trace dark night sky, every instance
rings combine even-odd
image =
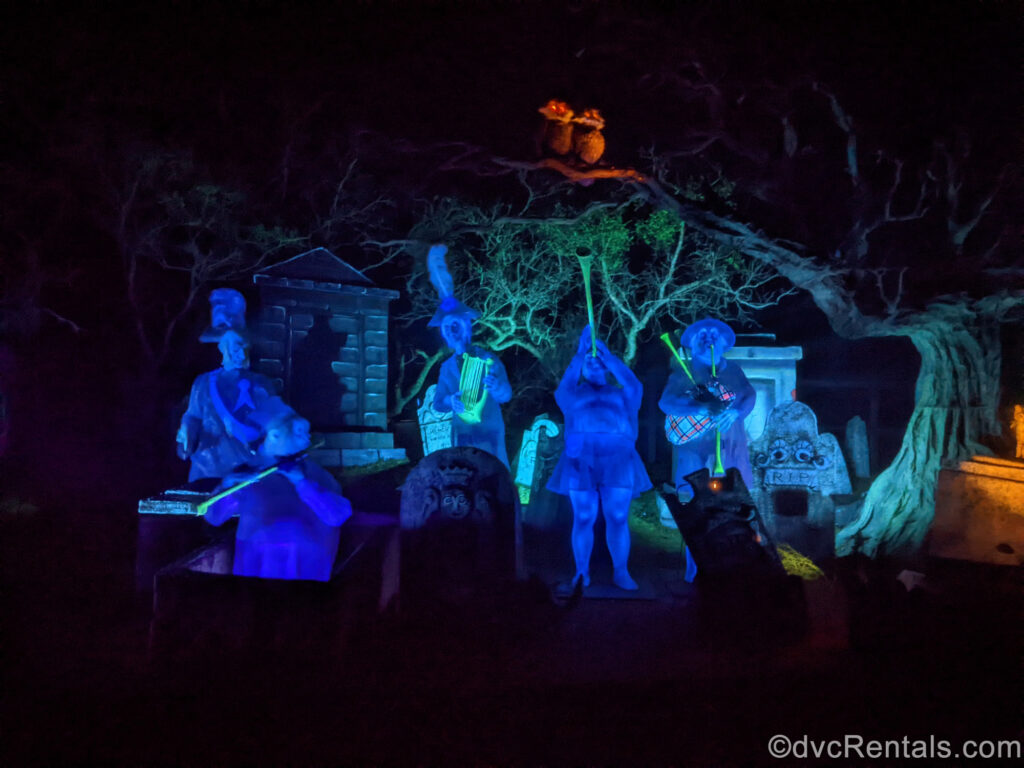
[[[987,124],[993,135],[1005,136],[1019,121],[1020,4],[999,2],[921,3],[479,3],[347,3],[329,4],[219,3],[150,3],[132,10],[104,8],[57,13],[57,5],[36,4],[6,25],[7,86],[51,92],[51,110],[85,95],[114,109],[118,101],[137,100],[138,119],[166,137],[201,129],[205,112],[223,103],[236,110],[240,132],[271,123],[284,99],[305,104],[323,98],[331,117],[414,138],[469,140],[512,155],[523,130],[532,131],[536,106],[552,96],[604,104],[610,137],[642,136],[641,125],[662,129],[672,118],[670,105],[659,105],[623,85],[665,58],[666,50],[693,48],[731,74],[756,73],[779,79],[810,69],[847,95],[857,116],[867,125],[884,123],[889,133],[906,136],[953,121]]]
[[[1008,2],[906,3],[853,2],[572,3],[506,3],[404,2],[311,4],[196,2],[146,3],[126,10],[119,4],[69,10],[58,4],[36,3],[6,8],[0,21],[1,162],[31,166],[42,178],[61,166],[50,147],[90,126],[107,146],[138,139],[169,147],[192,147],[219,179],[259,178],[277,157],[290,124],[316,104],[308,140],[324,143],[362,127],[422,143],[464,140],[509,158],[530,158],[539,105],[553,97],[600,106],[607,120],[608,159],[613,163],[634,164],[641,147],[667,145],[692,116],[691,106],[637,85],[644,75],[664,68],[675,53],[691,50],[722,78],[780,83],[811,75],[834,87],[857,120],[862,135],[911,156],[929,152],[931,137],[960,125],[974,136],[979,173],[990,178],[1021,150],[1021,4]],[[102,239],[76,233],[67,242],[89,265],[63,293],[79,291],[68,307],[99,306],[94,295],[107,293],[111,317],[118,316]],[[781,342],[796,343],[801,332],[828,333],[822,317],[795,322],[792,314],[778,321]],[[102,378],[112,352],[97,355],[92,374]],[[90,180],[81,181],[82,199],[87,206]]]

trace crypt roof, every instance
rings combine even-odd
[[[373,282],[361,272],[326,248],[318,247],[261,270],[259,274],[292,280],[310,280],[322,283],[330,283],[346,285],[360,285],[373,286]]]

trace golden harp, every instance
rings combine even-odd
[[[467,423],[476,424],[481,422],[483,409],[489,392],[483,387],[483,378],[488,375],[493,359],[489,358],[480,358],[472,356],[468,353],[463,353],[459,385],[461,397],[465,410],[457,415]]]

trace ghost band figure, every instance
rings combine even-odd
[[[555,398],[565,418],[565,448],[547,486],[550,491],[570,496],[573,512],[572,546],[576,569],[574,584],[580,579],[585,587],[590,583],[589,563],[593,547],[593,530],[599,508],[605,518],[606,538],[614,569],[613,580],[621,589],[634,590],[638,588],[628,571],[630,544],[628,517],[631,500],[653,486],[636,450],[638,414],[643,392],[642,384],[624,363],[610,352],[604,341],[596,340],[596,355],[591,354],[591,333],[589,324],[583,330],[576,354],[567,368],[555,393]]]
[[[189,482],[207,478],[222,478],[240,465],[250,461],[254,455],[250,445],[261,436],[260,426],[250,416],[259,409],[283,407],[283,403],[275,394],[273,384],[267,377],[249,371],[250,340],[245,327],[245,300],[237,290],[222,288],[210,292],[211,324],[200,336],[200,342],[217,344],[222,358],[221,368],[197,376],[192,386],[187,409],[182,418],[176,437],[179,458],[191,460]]]
[[[338,545],[340,527],[352,514],[351,504],[342,495],[337,481],[321,467],[302,454],[310,448],[310,423],[289,408],[272,408],[255,413],[254,418],[264,423],[262,440],[250,465],[224,479],[221,489],[239,485],[273,466],[277,470],[213,503],[206,513],[207,521],[218,527],[235,514],[239,515],[233,570],[235,575],[278,579],[329,580]]]
[[[757,395],[737,363],[725,360],[724,353],[735,345],[735,335],[728,325],[716,319],[706,318],[689,325],[681,337],[682,346],[690,351],[692,380],[678,368],[671,373],[658,405],[668,417],[666,424],[669,440],[673,443],[676,461],[674,483],[682,501],[689,501],[694,494],[684,478],[704,467],[711,468],[716,456],[716,430],[720,435],[723,468],[736,467],[749,487],[754,487],[743,421],[753,408]]]
[[[511,399],[512,390],[504,366],[494,354],[471,343],[473,318],[479,317],[479,313],[463,304],[453,295],[453,283],[444,259],[447,248],[442,245],[433,245],[428,255],[428,265],[432,281],[441,298],[439,308],[429,323],[430,327],[438,327],[445,342],[455,353],[441,365],[438,383],[435,389],[434,408],[442,412],[452,412],[453,446],[472,446],[488,452],[495,456],[508,468],[509,462],[505,445],[505,428],[500,406]],[[465,417],[471,394],[463,391],[464,374],[466,365],[481,365],[477,379],[480,390],[472,393],[472,401],[482,403],[479,415],[468,421]]]
[[[192,385],[188,406],[177,433],[178,455],[191,460],[189,482],[204,478],[221,478],[240,465],[249,462],[254,455],[249,445],[260,437],[260,427],[251,417],[254,412],[280,400],[275,394],[272,382],[265,376],[249,371],[249,342],[243,331],[228,329],[219,336],[218,346],[222,356],[222,367],[198,376]]]

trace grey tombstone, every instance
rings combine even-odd
[[[794,401],[777,406],[770,412],[763,435],[750,445],[755,486],[752,495],[766,526],[778,545],[784,543],[820,564],[833,558],[835,551],[835,504],[832,496],[852,493],[844,459],[837,440],[832,434],[818,434],[816,414],[805,404]]]
[[[846,444],[847,454],[853,466],[853,475],[858,478],[870,478],[870,457],[866,422],[858,415],[850,419],[846,426]]]
[[[767,422],[768,415],[775,406],[792,401],[796,383],[796,362],[802,359],[802,347],[736,346],[726,351],[725,358],[730,361],[737,361],[756,393],[755,407],[743,421],[748,440],[755,440],[761,436]]]

